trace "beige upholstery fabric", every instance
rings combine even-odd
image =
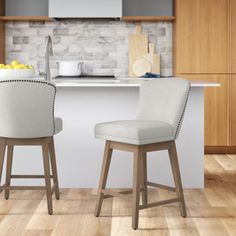
[[[117,121],[99,124],[95,126],[96,137],[104,139],[104,136],[108,140],[110,140],[125,143],[129,143],[138,145],[152,143],[160,142],[172,139],[174,138],[174,131],[172,126],[167,123],[163,122],[146,120],[127,120],[125,121]]]
[[[55,134],[56,134],[62,131],[63,127],[63,122],[61,118],[57,117],[54,119],[55,129],[54,135]]]
[[[137,118],[136,120],[129,120],[108,122],[95,125],[95,137],[101,139],[126,143],[140,145],[160,142],[174,140],[177,138],[181,124],[189,93],[190,87],[190,83],[186,80],[178,78],[171,79],[156,79],[142,84],[140,91],[140,99]]]
[[[35,138],[52,136],[62,130],[62,120],[59,118],[54,119],[54,106],[56,91],[55,84],[41,80],[32,80],[28,79],[26,80],[1,80],[0,83],[0,137],[13,138]]]

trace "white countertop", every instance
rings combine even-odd
[[[79,79],[53,79],[53,81],[56,85],[58,87],[140,87],[140,85],[144,82],[153,79],[149,79],[131,78],[133,79],[127,78],[123,78],[121,79],[114,80],[108,81],[110,80],[106,81],[106,79],[98,81],[97,80]],[[190,81],[191,83],[191,87],[220,87],[219,83],[208,82],[202,81]]]

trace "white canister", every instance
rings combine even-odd
[[[83,62],[77,61],[60,61],[58,62],[59,68],[59,76],[80,76],[82,72],[82,68]]]

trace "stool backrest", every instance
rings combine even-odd
[[[47,137],[52,135],[55,133],[54,116],[54,106],[56,91],[56,86],[52,83],[41,80],[29,80],[4,80],[0,81],[0,137],[17,138],[32,138]]]
[[[175,138],[177,138],[181,125],[185,109],[187,102],[190,89],[190,84],[188,80],[177,78],[173,78],[169,79],[157,79],[147,82],[143,83],[140,89],[140,97],[138,113],[137,118],[139,119],[152,120],[156,120],[165,122],[170,124],[174,128],[174,132]]]

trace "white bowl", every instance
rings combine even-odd
[[[1,80],[14,79],[29,79],[34,77],[35,75],[35,70],[33,69],[0,69],[0,78]]]

